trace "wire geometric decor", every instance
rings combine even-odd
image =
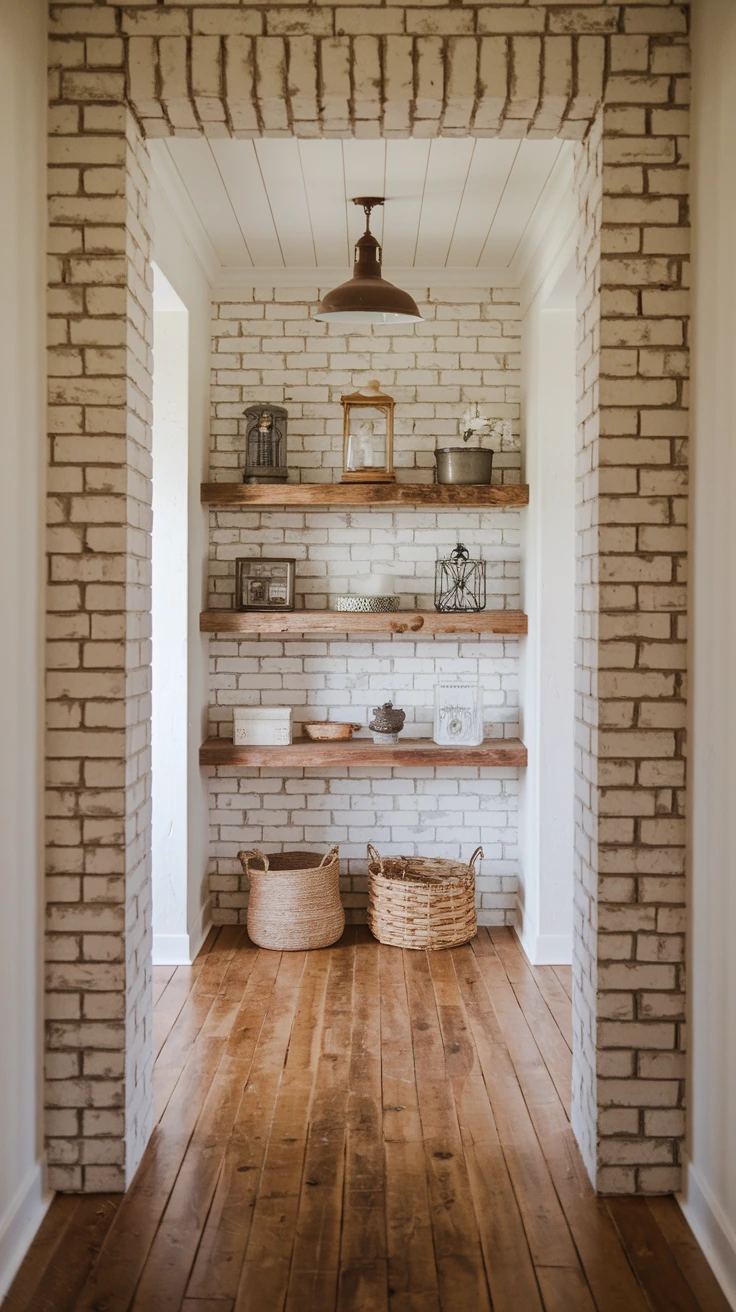
[[[471,612],[486,609],[486,572],[485,561],[478,559],[471,559],[469,551],[459,542],[449,558],[439,559],[436,563],[435,574],[435,609],[440,612]]]

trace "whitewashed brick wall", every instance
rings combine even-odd
[[[241,476],[244,463],[244,407],[257,400],[285,404],[289,412],[289,462],[292,481],[330,481],[341,476],[343,419],[340,397],[375,377],[395,399],[395,462],[398,478],[432,482],[435,446],[458,438],[462,414],[468,403],[483,402],[491,415],[512,422],[513,440],[494,457],[494,481],[519,482],[519,416],[520,312],[517,288],[427,288],[414,293],[424,323],[364,327],[315,321],[315,307],[329,288],[316,285],[305,288],[259,288],[215,304],[213,326],[211,480],[228,480]]]
[[[48,1176],[52,1188],[89,1191],[122,1189],[133,1176],[150,1133],[152,1057],[151,992],[150,786],[149,782],[151,302],[147,153],[132,115],[122,106],[98,105],[122,90],[122,72],[93,73],[85,80],[65,70],[71,50],[52,51],[52,97],[50,157],[49,365],[47,785],[46,1087]],[[105,60],[122,62],[122,53],[102,42]]]
[[[396,462],[399,477],[431,481],[436,441],[457,441],[461,413],[469,401],[480,400],[495,417],[510,419],[514,436],[497,458],[497,479],[519,481],[519,292],[507,289],[428,290],[419,298],[425,323],[346,332],[344,326],[317,323],[312,316],[322,290],[313,289],[257,289],[250,300],[216,303],[213,325],[212,479],[242,476],[244,449],[242,410],[254,400],[278,401],[289,409],[289,465],[296,480],[323,481],[339,477],[342,458],[342,396],[375,375],[396,400]],[[486,854],[477,886],[480,923],[510,923],[515,903],[518,771],[514,770],[375,770],[274,772],[211,770],[211,886],[216,924],[245,922],[248,885],[237,860],[238,849],[256,843],[269,851],[340,843],[344,902],[349,919],[365,919],[367,840],[389,853],[406,852],[468,857],[480,842]],[[497,638],[338,637],[328,638],[211,639],[210,732],[231,737],[234,705],[292,705],[296,734],[306,718],[340,718],[366,724],[373,706],[390,698],[407,710],[406,735],[431,736],[433,688],[438,673],[481,675],[489,735],[518,734],[518,640]],[[434,561],[461,540],[487,560],[489,608],[519,608],[519,512],[364,511],[211,511],[210,608],[232,606],[236,556],[293,556],[297,562],[296,607],[323,608],[375,568],[394,574],[404,609],[433,607]]]
[[[577,180],[581,214],[578,317],[578,568],[575,959],[574,1020],[578,1040],[572,1120],[593,1176],[602,1192],[668,1192],[680,1187],[680,1140],[685,1128],[685,740],[688,364],[688,50],[682,41],[660,44],[623,36],[612,47],[617,67],[606,88],[613,103],[605,105],[578,157]],[[662,22],[672,21],[674,12],[662,9]]]

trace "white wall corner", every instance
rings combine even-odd
[[[725,1214],[685,1152],[683,1152],[683,1191],[677,1198],[686,1219],[731,1307],[736,1309],[736,1236]]]
[[[525,935],[523,928],[517,923],[513,927],[524,952],[532,966],[555,965],[570,965],[572,961],[572,934],[538,934],[530,928]]]
[[[221,261],[200,218],[168,148],[166,141],[150,139],[147,143],[152,165],[152,183],[168,207],[210,285],[214,283],[222,271]]]
[[[531,964],[537,964],[535,960],[535,948],[538,937],[536,929],[530,916],[525,914],[520,898],[517,894],[517,904],[515,920],[513,927],[516,936],[524,953]],[[520,878],[519,894],[525,892]]]
[[[190,962],[194,960],[200,951],[207,936],[212,926],[212,897],[208,894],[205,902],[200,909],[195,921],[190,927],[188,935]]]
[[[199,953],[212,925],[212,911],[211,898],[209,897],[201,908],[194,923],[186,934],[153,934],[152,947],[152,961],[154,966],[191,965]]]
[[[563,151],[559,157],[510,265],[514,283],[520,287],[522,314],[526,311],[546,280],[550,288],[555,282],[575,251],[575,237],[578,213],[573,184],[573,152]]]
[[[0,1221],[0,1302],[4,1299],[53,1198],[53,1194],[46,1189],[42,1163],[36,1163],[31,1169]]]

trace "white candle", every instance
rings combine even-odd
[[[373,572],[365,580],[359,579],[355,585],[359,595],[374,596],[394,595],[395,591],[395,585],[394,576],[390,574]]]

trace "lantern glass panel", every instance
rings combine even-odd
[[[346,472],[386,470],[386,413],[375,407],[361,408],[352,410],[350,429],[348,436],[346,459]]]
[[[395,482],[393,464],[393,398],[380,392],[378,383],[374,381],[361,391],[342,397],[344,416],[343,469],[342,482]]]
[[[284,481],[288,478],[287,457],[287,424],[288,412],[282,407],[270,405],[254,405],[246,408],[246,453],[244,481],[250,483],[266,483]]]
[[[437,561],[435,569],[435,609],[440,612],[476,612],[486,608],[486,572],[485,561],[478,559],[471,559],[468,550],[459,543],[449,557]]]

